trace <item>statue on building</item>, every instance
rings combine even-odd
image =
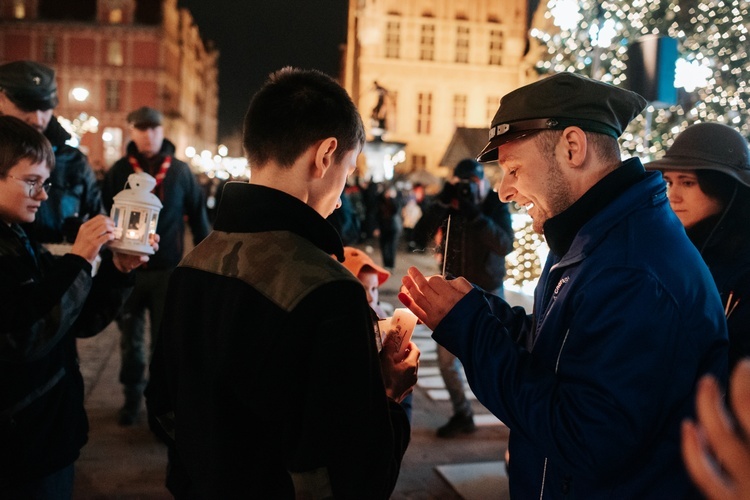
[[[374,80],[374,89],[378,95],[378,99],[376,104],[372,111],[371,115],[372,127],[385,131],[386,127],[387,105],[386,99],[388,96],[388,90],[380,85]]]

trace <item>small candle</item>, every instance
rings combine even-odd
[[[411,340],[412,334],[417,322],[417,317],[407,308],[396,308],[392,319],[389,331],[389,336],[393,336],[396,343],[398,352],[404,357],[406,354],[406,350]]]

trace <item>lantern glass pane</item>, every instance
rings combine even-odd
[[[127,229],[126,234],[126,238],[133,240],[140,240],[144,234],[145,230],[144,223],[144,213],[138,211],[132,210],[129,215]]]
[[[151,234],[155,234],[156,232],[157,223],[158,219],[158,213],[153,213],[152,216],[149,229],[149,233]]]

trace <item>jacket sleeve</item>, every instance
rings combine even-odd
[[[111,251],[105,250],[102,254],[102,261],[96,275],[93,280],[92,286],[80,315],[71,328],[72,332],[79,338],[91,337],[102,331],[110,323],[115,319],[133,289],[135,276],[133,272],[126,274],[117,270],[112,261]]]
[[[185,190],[186,196],[185,205],[186,213],[193,237],[193,242],[195,246],[202,241],[208,234],[210,230],[207,211],[203,192],[194,176],[187,166],[185,178],[186,185]]]
[[[699,372],[712,364],[708,359],[724,352],[706,332],[720,332],[722,326],[710,319],[701,320],[701,314],[679,310],[673,298],[653,276],[630,269],[611,270],[582,285],[570,303],[572,317],[568,327],[557,333],[548,330],[542,334],[559,335],[559,345],[543,359],[514,343],[512,336],[490,309],[478,291],[473,291],[463,298],[436,328],[433,337],[461,360],[471,387],[481,403],[553,461],[566,464],[570,470],[580,470],[593,479],[601,479],[621,472],[623,467],[648,453],[656,440],[679,439],[679,428],[665,428],[676,411],[688,413],[693,405],[690,395]]]
[[[337,293],[336,309],[329,312],[313,327],[315,339],[310,357],[309,383],[302,409],[305,425],[301,432],[297,453],[290,457],[289,470],[297,472],[325,464],[330,478],[334,498],[388,498],[395,487],[403,455],[409,442],[410,426],[403,409],[386,397],[369,309],[359,284],[353,284],[349,294]],[[330,294],[322,287],[316,293],[320,304],[330,301]]]
[[[81,210],[79,215],[83,218],[90,219],[100,214],[105,213],[102,198],[100,187],[94,171],[85,155],[80,152],[80,157],[81,181],[84,185],[85,191],[81,201]]]
[[[78,317],[92,285],[91,267],[83,258],[72,255],[65,255],[57,260],[42,279],[16,283],[3,282],[0,288],[0,316],[3,320],[0,324],[0,358],[9,362],[29,362],[44,356],[66,335]]]
[[[444,220],[448,218],[449,207],[441,203],[439,200],[435,199],[429,205],[422,216],[417,222],[413,230],[413,238],[417,249],[426,249],[429,243],[442,225]]]

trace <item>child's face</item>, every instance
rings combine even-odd
[[[366,291],[368,303],[372,306],[377,305],[379,297],[379,282],[377,273],[364,271],[359,273],[358,278],[364,286]]]
[[[50,171],[45,162],[33,164],[29,159],[23,159],[8,171],[6,175],[0,178],[0,220],[7,224],[18,223],[30,223],[34,221],[37,212],[42,202],[49,197],[41,186],[50,177]]]

